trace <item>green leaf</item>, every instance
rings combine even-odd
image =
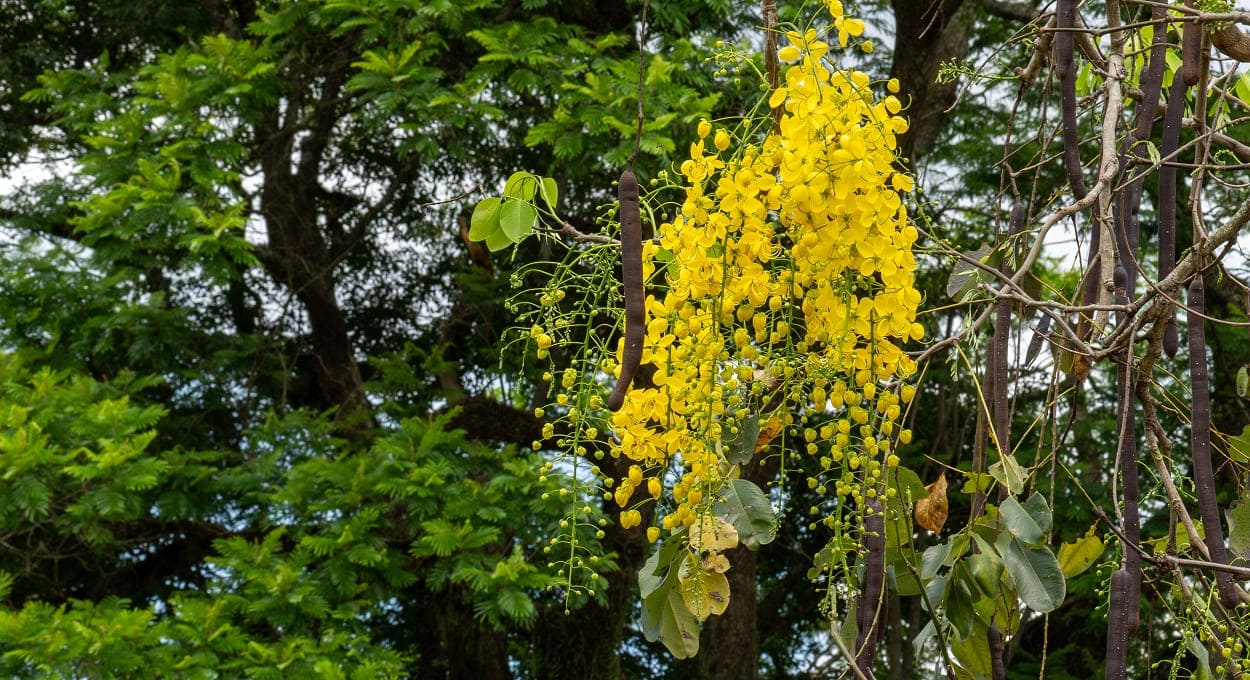
[[[759,436],[760,429],[759,414],[752,413],[738,423],[738,432],[732,435],[730,439],[726,440],[722,452],[729,463],[737,465],[742,465],[748,463],[754,454],[757,440]]]
[[[990,474],[967,472],[963,474],[967,477],[967,480],[961,488],[961,492],[966,494],[985,493],[990,489],[993,478]]]
[[[500,211],[499,220],[503,232],[512,243],[518,243],[531,233],[537,221],[537,211],[531,204],[518,200],[505,200]]]
[[[776,521],[769,499],[760,488],[747,480],[739,479],[731,479],[722,489],[721,495],[713,508],[713,512],[734,526],[738,531],[740,540],[749,548],[753,550],[772,541],[776,534]]]
[[[653,642],[660,638],[664,616],[664,610],[667,605],[668,596],[678,581],[677,569],[673,568],[664,570],[664,575],[643,598],[642,607],[641,626],[646,639]]]
[[[965,561],[969,575],[979,590],[987,597],[994,598],[1000,595],[1003,566],[999,558],[991,552],[980,552],[967,557]]]
[[[1240,100],[1248,106],[1250,106],[1250,73],[1243,73],[1238,79],[1234,87],[1234,93]]]
[[[1150,140],[1142,140],[1145,147],[1147,156],[1153,166],[1157,166],[1161,161],[1161,155],[1157,147]]]
[[[1229,548],[1243,556],[1250,548],[1250,498],[1243,497],[1240,501],[1225,513],[1229,528]]]
[[[650,555],[640,570],[638,579],[642,598],[646,599],[661,586],[669,574],[669,570],[678,558],[680,550],[685,534],[683,532],[671,535],[660,544],[655,552]]]
[[[489,250],[493,252],[499,251],[514,245],[513,241],[502,229],[498,229],[487,236],[485,242]]]
[[[512,174],[506,182],[503,194],[504,198],[518,199],[523,202],[531,202],[537,191],[540,183],[538,178],[530,172],[519,171]]]
[[[1228,454],[1234,461],[1242,463],[1250,463],[1250,424],[1242,429],[1244,430],[1238,436],[1228,438]]]
[[[1196,635],[1186,634],[1185,639],[1185,646],[1194,656],[1198,662],[1196,671],[1191,677],[1197,680],[1213,680],[1214,676],[1210,666],[1210,659],[1208,650],[1199,640]]]
[[[901,465],[886,472],[887,488],[895,489],[897,498],[907,503],[913,503],[918,500],[928,497],[929,491],[925,485],[914,471]]]
[[[1004,557],[1004,564],[1015,582],[1019,596],[1029,607],[1040,613],[1050,612],[1058,608],[1063,602],[1066,592],[1066,582],[1058,561],[1048,548],[1025,548],[1019,540],[1013,539],[1007,546]]]
[[[899,556],[888,566],[887,575],[890,579],[890,584],[894,592],[901,596],[908,597],[919,595],[923,590],[920,582],[908,563],[906,558]]]
[[[989,677],[992,671],[990,652],[988,641],[988,629],[984,623],[978,622],[969,635],[963,638],[953,637],[949,639],[951,652],[959,665],[973,677],[980,678]]]
[[[661,612],[660,639],[673,656],[678,659],[692,658],[697,654],[699,643],[699,626],[697,618],[685,606],[680,588],[668,588]]]
[[[979,285],[990,280],[989,274],[962,258],[955,262],[948,280],[946,290],[948,296],[957,301],[962,301],[969,295],[975,292]],[[967,258],[992,266],[997,265],[994,248],[987,244],[983,244],[979,248],[964,254]]]
[[[1009,531],[1026,544],[1037,544],[1046,542],[1052,523],[1052,516],[1044,497],[1035,492],[1024,504],[1020,504],[1014,497],[1007,498],[1000,504],[999,509]]]
[[[475,208],[471,218],[471,224],[469,232],[469,238],[474,241],[484,241],[493,233],[500,229],[499,214],[502,200],[498,197],[488,197],[479,202]]]
[[[1044,532],[1049,533],[1052,528],[1052,514],[1044,496],[1035,492],[1021,505],[1041,529]]]
[[[1009,531],[1017,538],[1025,544],[1036,544],[1044,541],[1046,533],[1020,504],[1014,497],[1009,497],[1000,504],[999,509]]]
[[[558,200],[558,187],[556,181],[552,178],[545,177],[541,179],[540,189],[543,200],[548,206],[554,210],[557,206]]]
[[[999,461],[990,466],[988,471],[992,477],[1007,488],[1010,494],[1017,495],[1023,492],[1025,481],[1025,472],[1012,454],[1003,454]]]
[[[1080,574],[1091,566],[1104,552],[1105,547],[1100,537],[1094,533],[1097,525],[1093,525],[1084,536],[1073,541],[1064,543],[1059,547],[1058,560],[1061,571],[1065,577],[1070,578]],[[1246,529],[1250,532],[1250,522]]]
[[[948,619],[960,638],[965,638],[971,633],[975,617],[975,613],[973,609],[973,589],[975,585],[963,562],[959,562],[955,566],[944,595],[945,610]]]

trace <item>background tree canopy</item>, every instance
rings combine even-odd
[[[1238,237],[1248,218],[1249,17],[1231,2],[945,0],[801,3],[650,0],[618,0],[181,0],[0,2],[0,675],[15,677],[346,677],[561,678],[948,677],[1211,677],[1245,670],[1250,543],[1247,275]],[[721,181],[742,181],[733,201],[758,200],[770,226],[785,221],[767,194],[788,166],[757,166],[802,117],[803,66],[816,82],[854,84],[840,111],[871,103],[907,120],[860,146],[861,121],[812,147],[878,167],[910,245],[845,245],[848,252],[911,258],[920,327],[902,349],[919,374],[864,378],[850,397],[795,358],[835,341],[796,342],[817,323],[800,295],[755,303],[776,313],[739,337],[724,384],[741,379],[742,408],[712,418],[715,481],[681,459],[639,466],[625,428],[594,401],[611,390],[622,326],[616,180],[635,150],[654,301],[682,288],[676,223],[727,208]],[[648,347],[634,390],[654,389],[677,370]],[[713,336],[730,341],[757,317],[728,307]],[[771,248],[788,256],[817,242],[778,225]],[[866,266],[844,296],[880,291],[889,275]],[[863,399],[872,430],[839,431]],[[726,237],[698,246],[713,261],[734,246]],[[706,204],[690,199],[700,167],[710,183]],[[866,179],[848,204],[877,198]]]

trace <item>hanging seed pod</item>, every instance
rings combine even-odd
[[[621,175],[618,185],[620,208],[621,234],[622,277],[625,311],[625,341],[618,380],[607,402],[608,410],[615,411],[620,409],[640,364],[645,327],[645,290],[642,279],[642,228],[639,187],[635,174],[627,168]]]
[[[1079,139],[1076,115],[1077,98],[1075,86],[1074,35],[1071,29],[1075,28],[1076,0],[1057,0],[1056,10],[1055,65],[1056,74],[1060,82],[1062,118],[1063,155],[1065,168],[1071,189],[1076,200],[1084,198],[1088,191],[1082,174],[1079,150]]]
[[[1177,198],[1177,167],[1165,164],[1159,170],[1158,183],[1159,279],[1165,278],[1173,271],[1175,263],[1176,212]],[[1177,151],[1187,87],[1181,78],[1174,78],[1169,92],[1160,149],[1161,158],[1169,160]],[[1179,341],[1174,309],[1167,322],[1162,341],[1162,347],[1169,357],[1176,357]]]
[[[1189,306],[1191,310],[1189,325],[1189,341],[1191,384],[1191,438],[1193,478],[1204,530],[1204,538],[1211,561],[1223,564],[1227,562],[1211,457],[1211,418],[1204,321],[1201,315],[1205,313],[1204,288],[1201,271],[1194,275],[1189,287]],[[1236,606],[1238,599],[1229,574],[1218,570],[1215,575],[1221,599],[1226,607]]]
[[[1126,679],[1128,627],[1128,599],[1129,577],[1124,569],[1118,569],[1112,574],[1111,581],[1110,605],[1108,615],[1108,628],[1105,670],[1106,680],[1122,680]]]
[[[1182,60],[1181,75],[1186,86],[1193,86],[1198,82],[1200,73],[1201,48],[1203,37],[1203,28],[1197,21],[1189,21],[1184,24],[1183,31],[1181,53]],[[1195,5],[1194,0],[1186,0],[1185,6],[1190,9],[1194,9]]]

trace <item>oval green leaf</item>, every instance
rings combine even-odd
[[[502,230],[513,243],[519,242],[531,233],[537,221],[537,211],[531,204],[518,200],[505,200],[500,211],[499,220]]]
[[[1029,607],[1040,613],[1052,612],[1061,605],[1066,594],[1066,582],[1058,561],[1048,548],[1025,548],[1018,539],[1013,539],[1007,546],[1004,557],[1004,564],[1015,582],[1019,596]]]
[[[764,544],[770,543],[776,536],[776,522],[769,499],[760,488],[747,480],[739,479],[731,479],[723,488],[720,496],[712,511],[735,527],[743,544],[753,550]]]
[[[1047,532],[1025,508],[1013,497],[1009,497],[1000,504],[999,509],[1008,530],[1017,538],[1025,544],[1036,544],[1045,542]]]
[[[556,181],[552,178],[545,177],[541,179],[540,189],[542,197],[546,204],[554,210],[558,202],[558,187]]]
[[[519,171],[512,174],[506,182],[503,194],[505,198],[518,199],[525,202],[532,201],[537,191],[539,183],[538,178],[531,173],[523,171]]]
[[[471,218],[469,234],[469,238],[474,241],[484,241],[493,233],[500,229],[499,216],[501,201],[500,197],[488,197],[479,202],[475,208]]]

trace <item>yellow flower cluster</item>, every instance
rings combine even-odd
[[[643,468],[658,474],[676,458],[685,473],[672,489],[677,508],[662,520],[666,530],[694,523],[700,505],[732,472],[723,448],[747,417],[781,419],[787,426],[803,413],[833,414],[835,424],[818,431],[806,430],[800,443],[808,452],[832,451],[831,461],[854,460],[854,467],[879,468],[878,460],[894,463],[889,441],[901,406],[915,391],[895,389],[916,367],[900,346],[924,334],[915,317],[921,296],[915,285],[912,246],[917,236],[898,193],[913,190],[913,181],[896,169],[896,136],[908,128],[896,96],[875,97],[866,73],[828,68],[820,59],[830,48],[812,31],[792,34],[779,56],[792,63],[769,103],[784,110],[779,126],[760,143],[736,139],[705,121],[680,170],[687,183],[679,216],[661,227],[659,244],[648,244],[644,254],[650,267],[666,261],[667,293],[647,299],[647,328],[642,363],[656,368],[650,385],[635,388],[609,422],[619,441],[618,452],[637,463],[616,490],[615,499],[623,508],[632,502],[634,488],[659,488],[642,477]],[[863,31],[863,22],[844,18],[840,2],[828,1],[840,44]]]

